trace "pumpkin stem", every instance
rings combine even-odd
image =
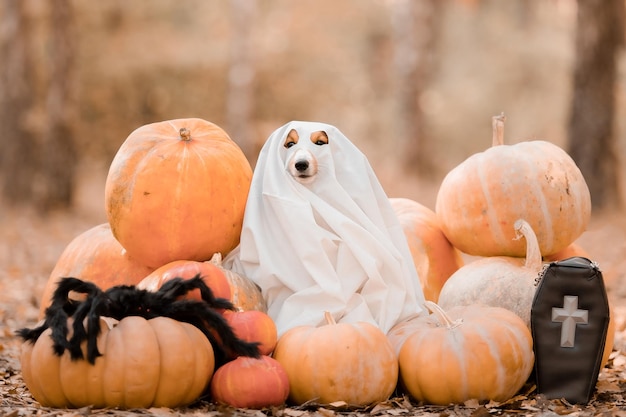
[[[324,316],[327,324],[329,325],[333,325],[337,324],[331,313],[328,311],[324,311]]]
[[[179,131],[180,139],[184,141],[190,141],[191,139],[191,133],[188,128],[182,127]]]
[[[504,123],[506,118],[503,112],[499,115],[492,117],[492,146],[504,145]]]
[[[425,307],[432,313],[434,314],[439,322],[449,330],[457,327],[462,324],[462,319],[457,320],[453,321],[439,305],[431,301],[427,300],[424,303]]]
[[[543,261],[537,237],[531,226],[523,219],[519,219],[515,222],[514,226],[516,233],[517,239],[524,237],[527,243],[526,254],[525,267],[538,273],[542,269]]]

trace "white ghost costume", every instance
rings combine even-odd
[[[324,123],[292,121],[274,131],[261,150],[254,172],[244,217],[240,245],[224,259],[224,266],[249,278],[259,285],[266,300],[269,314],[275,321],[279,335],[298,325],[320,326],[324,322],[324,311],[329,311],[337,322],[365,321],[375,324],[385,332],[398,322],[424,313],[424,297],[403,231],[387,198],[367,159],[336,127]],[[325,131],[330,143],[313,147],[320,168],[313,182],[304,185],[292,177],[287,168],[289,150],[284,145],[286,137],[293,128],[301,140],[309,140],[312,132]]]

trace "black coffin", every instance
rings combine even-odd
[[[533,338],[535,357],[535,374],[538,392],[551,399],[562,398],[571,403],[586,404],[592,396],[600,370],[609,321],[609,306],[601,271],[596,263],[584,257],[575,257],[546,264],[538,284],[531,311],[531,329]]]

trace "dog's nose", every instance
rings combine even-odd
[[[307,170],[309,166],[309,162],[307,161],[301,160],[303,161],[297,161],[295,164],[295,166],[296,170],[300,172],[305,171]]]

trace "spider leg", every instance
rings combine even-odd
[[[53,346],[54,352],[58,355],[62,355],[65,350],[69,348],[69,344],[67,340],[68,327],[67,325],[68,317],[72,315],[76,310],[80,303],[69,299],[69,292],[75,290],[80,290],[84,282],[78,279],[70,277],[61,278],[52,296],[50,306],[46,309],[44,323],[33,329],[23,328],[16,332],[26,341],[34,343],[48,327],[51,329],[51,337],[53,340]]]
[[[220,366],[233,356],[238,355],[258,358],[260,355],[258,342],[247,342],[240,339],[236,336],[233,330],[221,314],[206,303],[190,300],[180,300],[172,303],[167,310],[164,315],[171,318],[189,323],[200,329],[210,341],[214,349],[216,358],[216,367]]]
[[[102,356],[102,355],[97,346],[97,340],[101,330],[100,321],[100,317],[107,315],[110,308],[109,304],[111,301],[106,293],[102,293],[94,298],[93,304],[89,310],[87,318],[87,326],[88,330],[87,339],[87,359],[89,363],[94,364],[97,357]]]
[[[83,323],[85,316],[89,310],[93,299],[98,294],[102,292],[95,284],[74,278],[65,278],[61,280],[53,298],[59,297],[59,301],[63,297],[69,301],[68,295],[70,291],[86,294],[87,298],[85,301],[77,303],[70,308],[63,307],[65,312],[69,312],[74,321],[72,326],[73,334],[71,338],[67,341],[67,313],[64,318],[57,314],[54,322],[50,321],[50,326],[52,330],[52,337],[55,342],[55,350],[57,350],[58,354],[62,354],[65,349],[69,350],[71,358],[74,360],[83,358],[82,350],[80,345],[86,337],[86,332]],[[61,339],[63,343],[61,346]]]
[[[156,293],[166,298],[174,300],[185,295],[192,290],[199,289],[201,294],[202,299],[212,307],[218,309],[236,310],[235,309],[234,305],[227,299],[215,297],[212,290],[203,280],[199,274],[190,279],[184,280],[180,278],[176,278],[169,280]]]

